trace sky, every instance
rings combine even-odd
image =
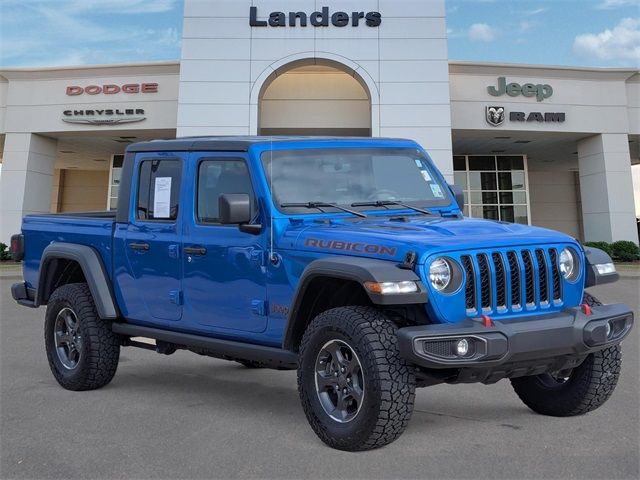
[[[640,0],[446,0],[450,59],[461,60],[584,66],[640,67]],[[180,59],[183,0],[0,0],[0,67],[35,67],[136,62]]]

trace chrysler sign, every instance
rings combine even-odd
[[[142,109],[99,108],[101,109],[65,110],[63,113],[62,120],[67,123],[76,124],[105,125],[113,125],[139,122],[145,120],[145,111]]]

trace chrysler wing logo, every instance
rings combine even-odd
[[[67,123],[76,124],[105,125],[114,125],[139,122],[145,120],[146,118],[144,109],[90,109],[86,110],[67,110],[63,112],[62,120]]]
[[[504,122],[505,118],[505,112],[504,107],[496,106],[486,106],[486,119],[489,124],[495,127],[499,126]]]

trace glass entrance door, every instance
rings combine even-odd
[[[464,215],[475,218],[483,218],[523,224],[530,224],[526,155],[466,155],[464,156],[454,156],[454,182],[464,190],[465,196],[465,202]]]

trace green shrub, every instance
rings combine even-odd
[[[617,241],[611,244],[612,254],[613,258],[619,261],[631,261],[640,260],[640,247],[635,243],[631,241],[627,241],[621,240],[622,241]]]
[[[595,242],[585,242],[583,246],[596,248],[602,250],[608,254],[610,256],[612,256],[612,251],[611,244],[608,243],[603,241],[599,241]]]
[[[0,261],[3,261],[10,260],[12,257],[7,245],[4,243],[0,243]]]

